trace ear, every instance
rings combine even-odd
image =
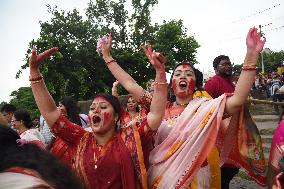
[[[216,75],[220,73],[219,72],[217,68],[214,68],[215,73]]]

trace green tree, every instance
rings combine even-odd
[[[12,92],[10,96],[12,97],[12,101],[11,99],[10,104],[14,104],[17,109],[24,109],[28,111],[31,115],[31,117],[38,116],[40,115],[39,111],[35,102],[32,92],[31,87],[22,87],[17,90]]]
[[[271,51],[268,53],[263,52],[262,57],[263,55],[263,62],[265,70],[266,74],[267,73],[273,72],[272,71],[277,69],[277,67],[284,63],[284,52],[282,49],[281,51],[275,52],[276,51]],[[262,61],[261,57],[260,57],[258,62],[258,66],[260,70],[262,66],[261,60]]]
[[[199,46],[195,39],[191,36],[187,36],[187,31],[181,20],[177,21],[172,20],[168,22],[164,21],[163,25],[151,24],[150,12],[158,2],[155,0],[147,0],[143,1],[139,0],[132,1],[132,14],[126,10],[126,0],[112,1],[96,0],[89,3],[86,12],[86,19],[82,18],[77,10],[66,12],[57,8],[48,6],[48,12],[53,15],[51,21],[40,22],[41,28],[40,37],[36,40],[32,40],[27,51],[26,60],[31,51],[31,46],[37,46],[38,53],[55,46],[59,47],[60,51],[41,65],[41,70],[48,88],[52,96],[57,100],[61,97],[67,95],[72,96],[78,100],[84,100],[89,99],[95,94],[101,92],[110,92],[111,87],[114,79],[106,67],[103,60],[96,51],[97,39],[110,32],[112,33],[114,41],[112,55],[127,72],[140,84],[144,85],[149,79],[154,77],[154,73],[151,69],[150,64],[141,49],[141,45],[148,40],[152,43],[155,50],[163,52],[168,57],[167,71],[173,68],[176,62],[186,59],[196,64],[195,54],[196,50]],[[28,62],[20,68],[25,69],[28,67]],[[21,69],[17,74],[18,77],[21,73]]]

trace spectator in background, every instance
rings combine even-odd
[[[225,93],[230,93],[234,92],[235,88],[235,85],[233,84],[232,69],[232,65],[230,60],[228,56],[223,55],[219,55],[221,56],[216,57],[213,62],[213,65],[215,72],[216,75],[210,78],[206,83],[204,87],[205,89],[209,94],[212,98],[216,98],[220,96]]]
[[[44,143],[47,145],[47,149],[49,149],[52,142],[53,142],[54,138],[54,137],[49,128],[49,127],[46,122],[42,115],[40,117],[40,123],[39,121],[40,126],[39,130],[44,139]]]
[[[272,80],[270,82],[270,94],[272,98],[273,101],[276,102],[277,102],[277,97],[276,92],[280,89],[281,85],[281,80],[280,82],[279,76],[276,72],[272,72]],[[277,105],[274,105],[274,108],[277,114],[279,114],[279,109]]]
[[[39,118],[40,117],[37,116],[33,117],[32,121],[33,125],[33,128],[39,129]]]
[[[2,105],[1,112],[7,121],[9,126],[11,126],[11,122],[12,118],[13,115],[16,110],[16,107],[14,105],[10,104],[5,104],[3,107]]]
[[[231,61],[230,61],[229,57],[224,55],[219,55],[221,56],[216,57],[213,62],[213,65],[216,75],[212,77],[206,82],[205,86],[204,86],[206,91],[210,94],[212,98],[217,98],[223,94],[226,93],[233,93],[235,90],[235,86],[233,82],[232,67]],[[239,168],[232,164],[225,163],[221,168],[221,188],[224,189],[228,189],[229,187],[229,183],[238,172]]]
[[[279,64],[281,65],[278,65],[277,69],[277,73],[280,77],[284,72],[284,65],[283,64]]]
[[[37,129],[33,129],[33,124],[29,113],[25,110],[16,110],[13,115],[12,118],[11,122],[13,126],[18,132],[21,138],[22,139],[26,140],[28,142],[33,143],[37,145],[42,148],[46,148],[45,147],[42,135],[40,133]]]

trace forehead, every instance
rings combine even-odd
[[[132,100],[136,100],[132,97],[134,96],[130,96],[128,99],[128,101]]]
[[[92,104],[103,103],[110,104],[105,98],[101,97],[97,97],[93,100]]]
[[[225,59],[221,60],[219,64],[231,64],[230,60],[228,59]]]
[[[181,64],[183,65],[179,65],[175,70],[175,72],[178,71],[189,71],[194,72],[192,67],[186,64]]]

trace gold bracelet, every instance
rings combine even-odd
[[[31,76],[29,76],[29,81],[38,81],[42,79],[43,79],[43,77],[41,73],[40,75],[34,78],[31,78]]]
[[[243,65],[242,70],[247,71],[251,71],[259,69],[255,66],[244,66]]]
[[[165,82],[160,82],[154,81],[154,85],[167,85],[169,83]]]
[[[43,81],[42,77],[40,80],[32,81],[31,80],[31,84],[41,83]]]

